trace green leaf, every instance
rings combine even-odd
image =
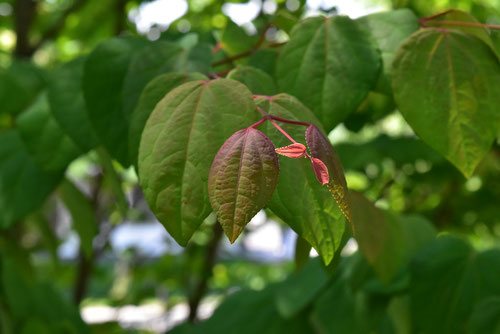
[[[349,283],[345,278],[337,277],[333,283],[329,284],[328,289],[322,292],[315,302],[313,307],[313,311],[311,317],[314,327],[318,333],[361,334],[368,333],[367,318],[363,317],[362,308],[361,310],[359,304],[363,302],[361,298],[356,299],[356,296],[349,285]],[[345,265],[344,261],[341,265]]]
[[[227,139],[214,158],[210,171],[208,182],[208,193],[211,205],[217,215],[218,220],[231,243],[236,240],[250,220],[269,202],[278,181],[279,169],[278,157],[273,142],[260,131],[250,127],[237,132]]]
[[[0,114],[4,114],[17,115],[27,107],[31,105],[45,85],[45,80],[41,70],[31,63],[22,61],[14,61],[10,67],[6,69],[0,69]]]
[[[328,280],[328,276],[319,258],[317,258],[307,262],[303,268],[289,277],[281,284],[277,287],[276,302],[275,300],[279,313],[286,318],[293,316],[305,309],[315,298],[324,287]]]
[[[476,26],[472,27],[468,26],[452,25],[446,24],[447,21],[461,22],[472,23],[482,23],[470,14],[460,10],[455,9],[451,9],[443,13],[433,17],[429,20],[423,20],[424,25],[427,27],[432,27],[443,28],[460,31],[464,33],[472,35],[483,41],[486,44],[498,55],[499,55],[495,47],[488,28]]]
[[[412,312],[414,332],[437,333],[455,333],[466,332],[467,320],[473,309],[475,304],[493,295],[500,296],[500,250],[496,249],[478,253],[464,241],[457,238],[447,237],[442,237],[421,251],[412,263],[412,282],[410,288],[410,294],[412,302]]]
[[[471,316],[469,324],[470,332],[472,334],[490,333],[495,334],[500,334],[500,296],[493,297],[487,298],[476,305]]]
[[[372,36],[373,41],[381,53],[383,69],[377,85],[377,90],[390,95],[392,94],[390,75],[395,54],[401,43],[413,33],[418,30],[419,26],[418,19],[412,11],[408,9],[397,10],[372,14],[363,17],[356,20],[365,31]]]
[[[61,198],[71,215],[73,227],[76,231],[80,239],[80,246],[88,258],[92,255],[93,247],[93,240],[97,233],[98,222],[96,220],[94,210],[88,198],[72,183],[69,180],[65,179],[61,184],[59,191]]]
[[[212,81],[201,81],[185,83],[170,92],[156,107],[147,122],[142,136],[139,152],[139,178],[147,200],[153,212],[179,244],[186,245],[191,236],[201,223],[211,212],[207,191],[207,181],[211,163],[218,149],[231,134],[245,126],[251,124],[259,118],[251,94],[246,87],[235,81],[227,79],[219,79]]]
[[[6,227],[35,210],[41,205],[56,186],[62,176],[60,171],[56,172],[45,172],[32,158],[27,151],[21,138],[17,131],[13,130],[8,130],[0,132],[0,227]]]
[[[489,150],[500,126],[500,114],[496,111],[500,101],[500,65],[498,59],[488,46],[478,39],[459,32],[427,29],[415,33],[401,48],[394,63],[393,76],[393,87],[397,104],[403,116],[419,137],[454,164],[465,176],[470,177],[479,163]]]
[[[295,16],[290,12],[286,10],[279,10],[271,19],[272,24],[288,33],[289,33],[298,22],[299,21],[297,17]]]
[[[143,89],[148,83],[152,79],[158,75],[173,71],[180,65],[180,57],[183,51],[181,47],[174,43],[164,41],[160,41],[148,46],[147,46],[136,52],[130,62],[126,75],[124,79],[122,97],[123,95],[123,113],[128,119],[135,108],[140,97]]]
[[[354,234],[361,252],[374,269],[380,279],[386,283],[395,277],[408,262],[411,256],[424,245],[433,240],[436,232],[432,226],[426,221],[417,217],[411,217],[397,216],[388,212],[377,208],[361,194],[356,192],[351,192],[351,197],[353,217],[352,221],[353,223]]]
[[[309,107],[321,121],[326,130],[331,130],[349,114],[355,111],[375,84],[378,77],[380,65],[380,57],[370,42],[370,36],[360,28],[356,22],[346,17],[338,16],[329,18],[321,17],[310,18],[297,25],[292,31],[289,42],[284,46],[277,63],[277,80],[281,89],[297,97]]]
[[[238,66],[230,72],[227,76],[227,78],[239,81],[247,86],[253,94],[264,95],[273,95],[279,93],[273,78],[265,72],[257,68],[249,66]]]
[[[29,151],[40,166],[48,171],[59,171],[64,169],[76,158],[82,153],[73,141],[61,128],[53,117],[48,103],[47,94],[43,93],[34,103],[33,105],[20,115],[17,119],[17,124],[19,132]]]
[[[326,265],[330,262],[340,244],[345,227],[345,219],[327,187],[322,187],[316,179],[309,159],[290,159],[283,156],[280,160],[280,178],[272,199],[268,207],[299,235],[310,243],[318,251]],[[310,122],[315,124],[319,123],[312,113],[296,99],[286,94],[279,94],[269,99],[259,98],[258,103],[265,111],[272,115],[289,119]],[[277,147],[287,146],[289,142],[268,122],[263,130]],[[293,125],[283,124],[283,128],[297,140],[304,140],[304,127]]]
[[[276,71],[276,66],[278,55],[278,50],[275,48],[264,48],[258,50],[251,55],[248,59],[248,65],[261,70],[273,77]]]
[[[113,155],[119,161],[124,165],[128,165],[128,145],[127,138],[129,125],[128,120],[130,115],[125,114],[125,110],[123,88],[130,63],[134,55],[148,43],[144,40],[132,38],[114,38],[98,45],[86,60],[84,68],[83,89],[88,114],[92,125],[100,141]],[[140,82],[144,85],[148,82]]]
[[[173,72],[165,74],[159,75],[148,83],[142,92],[140,99],[130,118],[129,141],[129,146],[130,160],[136,164],[140,140],[145,125],[149,116],[152,112],[156,105],[169,91],[182,84],[191,81],[196,80],[207,79],[202,74],[194,73],[185,74],[180,72]]]
[[[258,36],[251,36],[246,33],[245,30],[237,25],[232,21],[228,20],[227,24],[222,34],[220,42],[222,47],[229,55],[233,55],[250,50],[255,45],[258,40]]]
[[[85,152],[93,148],[98,144],[98,140],[90,122],[85,103],[82,86],[83,73],[83,69],[85,58],[80,58],[76,60],[65,64],[53,71],[48,87],[48,96],[51,112],[54,118],[67,135],[78,145],[81,150]]]
[[[326,136],[315,125],[310,125],[306,130],[306,141],[312,157],[320,159],[327,166],[329,173],[329,181],[327,185],[328,190],[330,191],[339,208],[347,220],[351,222],[351,210],[348,189],[341,163],[330,142]]]
[[[227,298],[215,311],[211,318],[192,328],[188,333],[226,333],[253,334],[257,333],[264,334],[286,333],[295,334],[314,333],[305,314],[301,314],[289,319],[285,319],[281,317],[276,307],[274,302],[276,287],[272,285],[261,291],[257,291],[245,290],[237,292]]]

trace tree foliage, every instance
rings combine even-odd
[[[243,289],[225,298],[209,320],[177,326],[172,333],[287,333],[493,333],[500,329],[500,250],[489,246],[498,245],[500,221],[499,200],[500,68],[499,8],[462,1],[461,8],[435,13],[440,8],[417,1],[393,1],[394,9],[354,19],[335,13],[334,9],[304,19],[304,0],[291,12],[281,0],[272,14],[262,12],[253,20],[253,35],[221,14],[222,2],[189,1],[189,11],[154,41],[140,35],[125,18],[125,12],[140,2],[112,1],[35,2],[21,0],[5,2],[14,11],[0,27],[0,39],[7,30],[16,34],[17,42],[0,55],[0,324],[1,333],[98,333],[82,321],[77,310],[101,255],[109,246],[109,232],[120,222],[138,215],[129,199],[134,189],[142,193],[151,212],[178,244],[185,247],[183,269],[193,269],[185,285],[192,321],[214,271],[215,254],[223,231],[231,243],[244,238],[247,225],[260,210],[297,234],[296,271],[259,291]],[[58,275],[56,207],[64,206],[81,243],[73,290],[73,305],[51,279]],[[37,272],[34,257],[41,249],[50,251],[54,264],[50,274]],[[83,163],[98,169],[94,175],[75,179],[75,166]],[[350,239],[355,239],[360,250],[351,255],[341,255]],[[394,121],[405,129],[396,133],[387,130]],[[312,247],[322,259],[308,259]],[[186,22],[190,22],[191,32],[181,33]],[[153,283],[159,285],[168,278],[162,277]]]

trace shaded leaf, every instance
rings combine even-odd
[[[353,215],[352,219],[354,234],[361,252],[375,271],[382,281],[387,282],[394,278],[408,262],[411,256],[424,245],[433,240],[435,233],[434,228],[426,221],[418,218],[412,217],[397,216],[388,212],[377,208],[361,194],[356,192],[351,192],[352,211]]]
[[[496,249],[478,253],[464,241],[454,237],[442,237],[423,249],[414,260],[411,265],[412,277],[410,288],[410,294],[412,302],[412,320],[414,332],[439,333],[461,333],[467,331],[467,320],[475,304],[493,295],[500,296],[500,250]]]
[[[82,152],[68,135],[62,130],[57,121],[53,117],[48,102],[47,96],[44,92],[34,103],[33,105],[20,115],[17,119],[17,124],[19,132],[28,150],[40,166],[47,171],[60,171],[66,168],[73,160],[79,156]]]
[[[28,214],[32,212],[42,205],[46,198],[57,185],[62,175],[62,171],[52,172],[46,172],[35,162],[26,149],[22,140],[17,131],[13,130],[0,131],[0,227],[6,227]]]
[[[232,20],[228,20],[227,24],[221,35],[221,47],[230,55],[234,55],[246,51],[250,50],[256,43],[258,39],[258,35],[251,36],[246,33],[244,29],[235,24]]]
[[[128,144],[127,140],[129,115],[125,113],[123,89],[130,63],[136,53],[149,43],[145,40],[133,38],[114,38],[99,44],[87,58],[84,65],[83,90],[89,118],[94,130],[100,141],[113,155],[119,161],[124,165],[128,165]],[[144,85],[148,82],[140,81]],[[143,87],[136,87],[139,91]],[[140,91],[133,94],[140,94]]]
[[[161,74],[167,73],[175,70],[182,65],[180,59],[183,52],[182,47],[174,43],[165,41],[159,41],[143,48],[135,53],[130,61],[126,74],[124,78],[122,95],[123,97],[123,113],[128,119],[135,108],[143,90],[150,80]]]
[[[273,78],[264,71],[254,67],[248,66],[239,66],[228,73],[227,78],[239,81],[246,85],[250,90],[254,94],[269,95],[273,95],[279,93]]]
[[[167,96],[158,103],[145,126],[140,144],[138,164],[140,182],[150,207],[160,222],[164,224],[168,232],[182,245],[186,245],[193,233],[212,210],[208,198],[207,181],[211,163],[217,151],[227,138],[245,124],[251,124],[258,119],[251,93],[239,82],[227,79],[219,79],[212,81],[199,81],[186,83],[169,92]]]
[[[270,200],[278,180],[279,170],[278,160],[273,143],[260,131],[250,127],[237,132],[227,139],[218,152],[213,161],[208,180],[208,192],[212,207],[217,214],[218,219],[230,241],[234,242],[246,225]]]
[[[393,78],[393,87],[397,104],[403,116],[419,137],[449,160],[467,177],[472,175],[476,167],[489,150],[500,125],[500,118],[497,108],[500,98],[500,63],[490,48],[478,39],[455,31],[444,31],[428,29],[416,33],[402,46],[394,63]]]
[[[380,57],[370,42],[369,35],[360,28],[356,22],[346,17],[337,16],[328,18],[322,17],[309,18],[296,25],[291,34],[290,39],[281,52],[277,64],[277,80],[281,89],[297,97],[309,107],[321,121],[326,130],[331,130],[357,108],[375,84],[378,77],[380,65]]]
[[[471,334],[491,333],[496,334],[500,334],[500,296],[493,297],[487,298],[476,305],[470,318],[469,326]]]
[[[383,70],[380,77],[376,89],[389,95],[392,94],[390,75],[395,54],[401,43],[413,33],[419,29],[418,19],[412,11],[408,9],[395,10],[367,15],[356,20],[365,31],[372,36],[372,39],[380,52],[382,59]]]
[[[43,88],[45,84],[45,79],[41,70],[31,63],[23,61],[13,61],[10,67],[5,69],[0,69],[0,114],[16,115],[32,104],[37,97],[39,93]]]
[[[322,263],[319,258],[308,261],[301,270],[291,275],[278,287],[276,297],[276,303],[278,310],[283,317],[288,318],[295,315],[307,307],[307,305],[314,301],[320,291],[324,288],[328,281],[328,276]]]
[[[48,96],[51,113],[61,128],[74,142],[81,150],[85,152],[97,146],[98,140],[90,122],[85,103],[82,85],[83,73],[83,69],[85,58],[81,58],[63,65],[52,72],[48,87]]]
[[[300,314],[288,319],[281,317],[274,303],[276,290],[276,285],[271,285],[260,291],[243,290],[230,295],[215,311],[211,318],[192,327],[183,333],[229,333],[250,334],[258,333],[265,334],[285,333],[294,334],[312,333],[313,331],[307,319],[307,314]]]

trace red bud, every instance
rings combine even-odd
[[[329,174],[327,166],[320,159],[311,157],[311,161],[313,169],[313,170],[318,181],[323,185],[328,184],[329,182]]]
[[[306,146],[302,144],[298,143],[293,143],[293,144],[283,147],[277,148],[275,149],[276,153],[290,158],[298,158],[305,157],[306,155]]]

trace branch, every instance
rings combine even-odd
[[[212,67],[215,67],[234,62],[236,60],[247,57],[251,55],[257,51],[262,45],[264,43],[266,34],[268,30],[270,27],[270,25],[267,25],[259,36],[259,38],[255,45],[251,48],[238,54],[228,57],[212,63]]]
[[[201,274],[201,278],[190,297],[188,301],[190,311],[188,318],[190,322],[194,322],[197,318],[197,314],[200,302],[205,294],[208,287],[208,280],[212,277],[213,273],[213,268],[215,264],[218,246],[223,234],[223,232],[219,222],[216,221],[213,227],[213,234],[212,238],[207,246],[206,246],[204,263]]]
[[[466,27],[477,28],[486,28],[494,30],[500,30],[500,25],[498,24],[488,24],[477,22],[455,21],[442,20],[440,21],[433,21],[432,23],[433,25],[448,26]],[[428,25],[427,26],[427,21],[425,20],[420,22],[422,27],[433,27]]]
[[[488,28],[494,30],[500,30],[500,24],[488,24],[477,22],[458,21],[450,20],[434,20],[448,14],[454,10],[448,10],[431,16],[425,17],[419,19],[420,26],[424,28],[429,27],[433,27],[433,25],[466,27],[479,28]],[[432,22],[432,25],[428,25],[427,22]]]
[[[14,55],[19,58],[28,58],[32,56],[34,52],[34,48],[30,45],[29,34],[32,25],[36,15],[37,2],[32,0],[17,0],[14,4],[14,25],[16,36],[16,45]]]
[[[43,44],[49,40],[56,38],[60,32],[63,28],[69,15],[81,8],[85,4],[85,0],[75,0],[72,5],[65,9],[59,18],[49,29],[44,32],[39,40],[33,47],[33,52],[40,48]]]

